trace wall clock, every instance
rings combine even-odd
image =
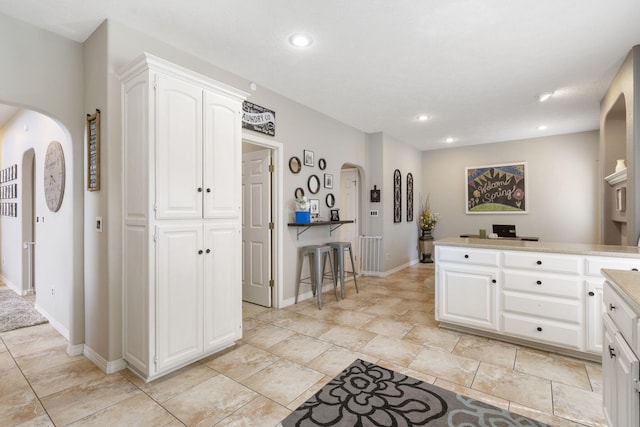
[[[57,212],[61,205],[63,199],[65,186],[65,161],[62,146],[58,141],[52,141],[48,146],[45,157],[44,172],[44,190],[47,207],[53,212]]]

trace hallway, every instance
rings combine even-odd
[[[324,295],[324,309],[318,310],[313,299],[280,310],[268,309],[247,304],[243,305],[244,339],[234,347],[148,384],[126,371],[106,376],[83,356],[70,357],[65,353],[66,342],[49,324],[0,333],[0,424],[40,426],[86,425],[211,426],[274,426],[357,357],[556,426],[605,426],[601,408],[601,365],[519,346],[439,329],[433,316],[433,265],[417,264],[385,278],[364,277],[359,279],[360,292],[356,294],[352,283],[348,281],[345,299],[337,302],[329,291]]]

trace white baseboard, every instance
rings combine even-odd
[[[68,329],[58,321],[50,314],[40,306],[37,304],[35,304],[34,308],[47,319],[52,326],[68,341],[70,340],[70,333]]]
[[[24,296],[25,294],[21,288],[21,287],[16,286],[13,282],[7,279],[4,275],[0,275],[0,279],[8,288],[12,290],[17,294],[21,296]]]
[[[117,372],[126,368],[126,361],[123,359],[118,359],[114,361],[108,361],[101,356],[86,345],[84,345],[83,355],[86,357],[107,374],[111,374]]]

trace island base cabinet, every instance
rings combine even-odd
[[[478,267],[471,269],[440,265],[439,270],[439,281],[440,285],[437,315],[437,321],[450,322],[494,331],[498,330],[497,317],[497,306],[496,277],[497,273],[494,269]]]
[[[603,371],[603,394],[604,414],[610,427],[635,426],[640,426],[640,362],[607,314],[604,318],[604,343],[602,367]]]

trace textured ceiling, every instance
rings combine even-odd
[[[424,150],[592,130],[599,128],[599,104],[613,76],[631,48],[640,42],[640,0],[349,0],[189,0],[0,0],[0,12],[81,42],[85,40],[103,20],[109,18],[139,30],[325,114],[366,132],[380,132]],[[302,50],[287,45],[288,36],[302,30],[313,37],[312,47]],[[537,102],[537,94],[553,90],[556,96],[544,103]],[[420,113],[431,116],[425,123],[415,120]],[[449,136],[456,140],[450,145],[443,141]]]

